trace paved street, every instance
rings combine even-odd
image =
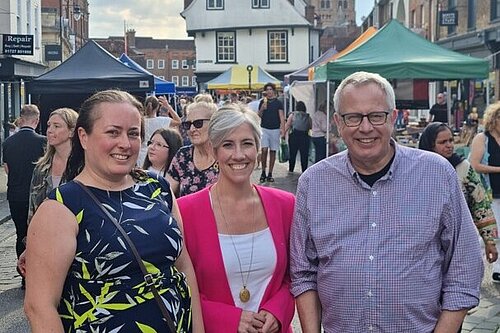
[[[5,175],[2,167],[0,173],[0,333],[24,333],[30,331],[22,309],[22,302],[24,293],[20,288],[20,280],[15,270],[15,230],[12,221],[8,219],[8,206],[5,196]],[[493,283],[491,279],[491,265],[486,264],[486,270],[481,292],[481,301],[479,307],[473,310],[466,318],[463,328],[463,332],[470,333],[500,333],[500,284]],[[268,185],[295,193],[299,173],[289,174],[287,170],[287,164],[277,164],[274,173],[275,183]],[[251,180],[257,183],[260,175],[260,170],[255,170]],[[293,325],[295,333],[301,332],[297,318],[295,318]]]

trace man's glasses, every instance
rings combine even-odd
[[[181,123],[181,125],[185,130],[189,130],[191,127],[191,125],[198,129],[203,127],[204,121],[208,121],[211,119],[196,119],[198,120],[190,121],[185,121]]]
[[[159,142],[153,141],[152,142],[151,140],[147,142],[147,146],[151,146],[155,148],[169,148],[169,146],[167,145],[165,145]]]
[[[372,125],[377,126],[385,124],[388,116],[389,112],[385,111],[381,111],[379,112],[372,112],[366,115],[359,113],[352,113],[342,114],[341,116],[346,126],[351,127],[356,127],[360,125],[365,117],[367,118]]]

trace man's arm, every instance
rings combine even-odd
[[[467,312],[467,310],[453,311],[449,311],[445,310],[441,313],[433,333],[456,333],[462,323]]]
[[[310,290],[303,293],[296,298],[296,302],[297,308],[302,330],[303,333],[317,333],[321,332],[321,306],[318,295],[317,291],[314,290]],[[457,328],[454,333],[458,330],[458,326]]]

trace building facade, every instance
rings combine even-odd
[[[214,78],[235,64],[244,65],[258,65],[277,78],[282,80],[285,74],[291,73],[316,59],[320,53],[319,41],[320,37],[320,28],[314,12],[314,7],[301,0],[185,0],[182,15],[186,21],[188,35],[194,37],[196,49],[196,75],[202,89],[206,82]]]

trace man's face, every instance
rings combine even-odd
[[[445,104],[446,101],[444,95],[442,94],[438,94],[437,97],[437,103],[440,104]]]
[[[350,159],[355,169],[362,174],[371,174],[381,170],[392,158],[392,149],[390,145],[390,140],[396,116],[396,110],[390,110],[386,100],[386,96],[383,90],[374,83],[369,83],[357,86],[349,85],[345,87],[340,97],[340,109],[335,114],[335,119],[340,133],[348,149]],[[384,112],[388,112],[386,120],[379,125],[373,125],[367,117],[363,117],[359,125],[350,127],[346,125],[342,116],[345,115],[355,113],[365,116],[374,113]]]
[[[267,93],[267,97],[269,98],[273,98],[275,96],[275,92],[273,88],[269,86],[267,88],[266,86],[265,92]]]

